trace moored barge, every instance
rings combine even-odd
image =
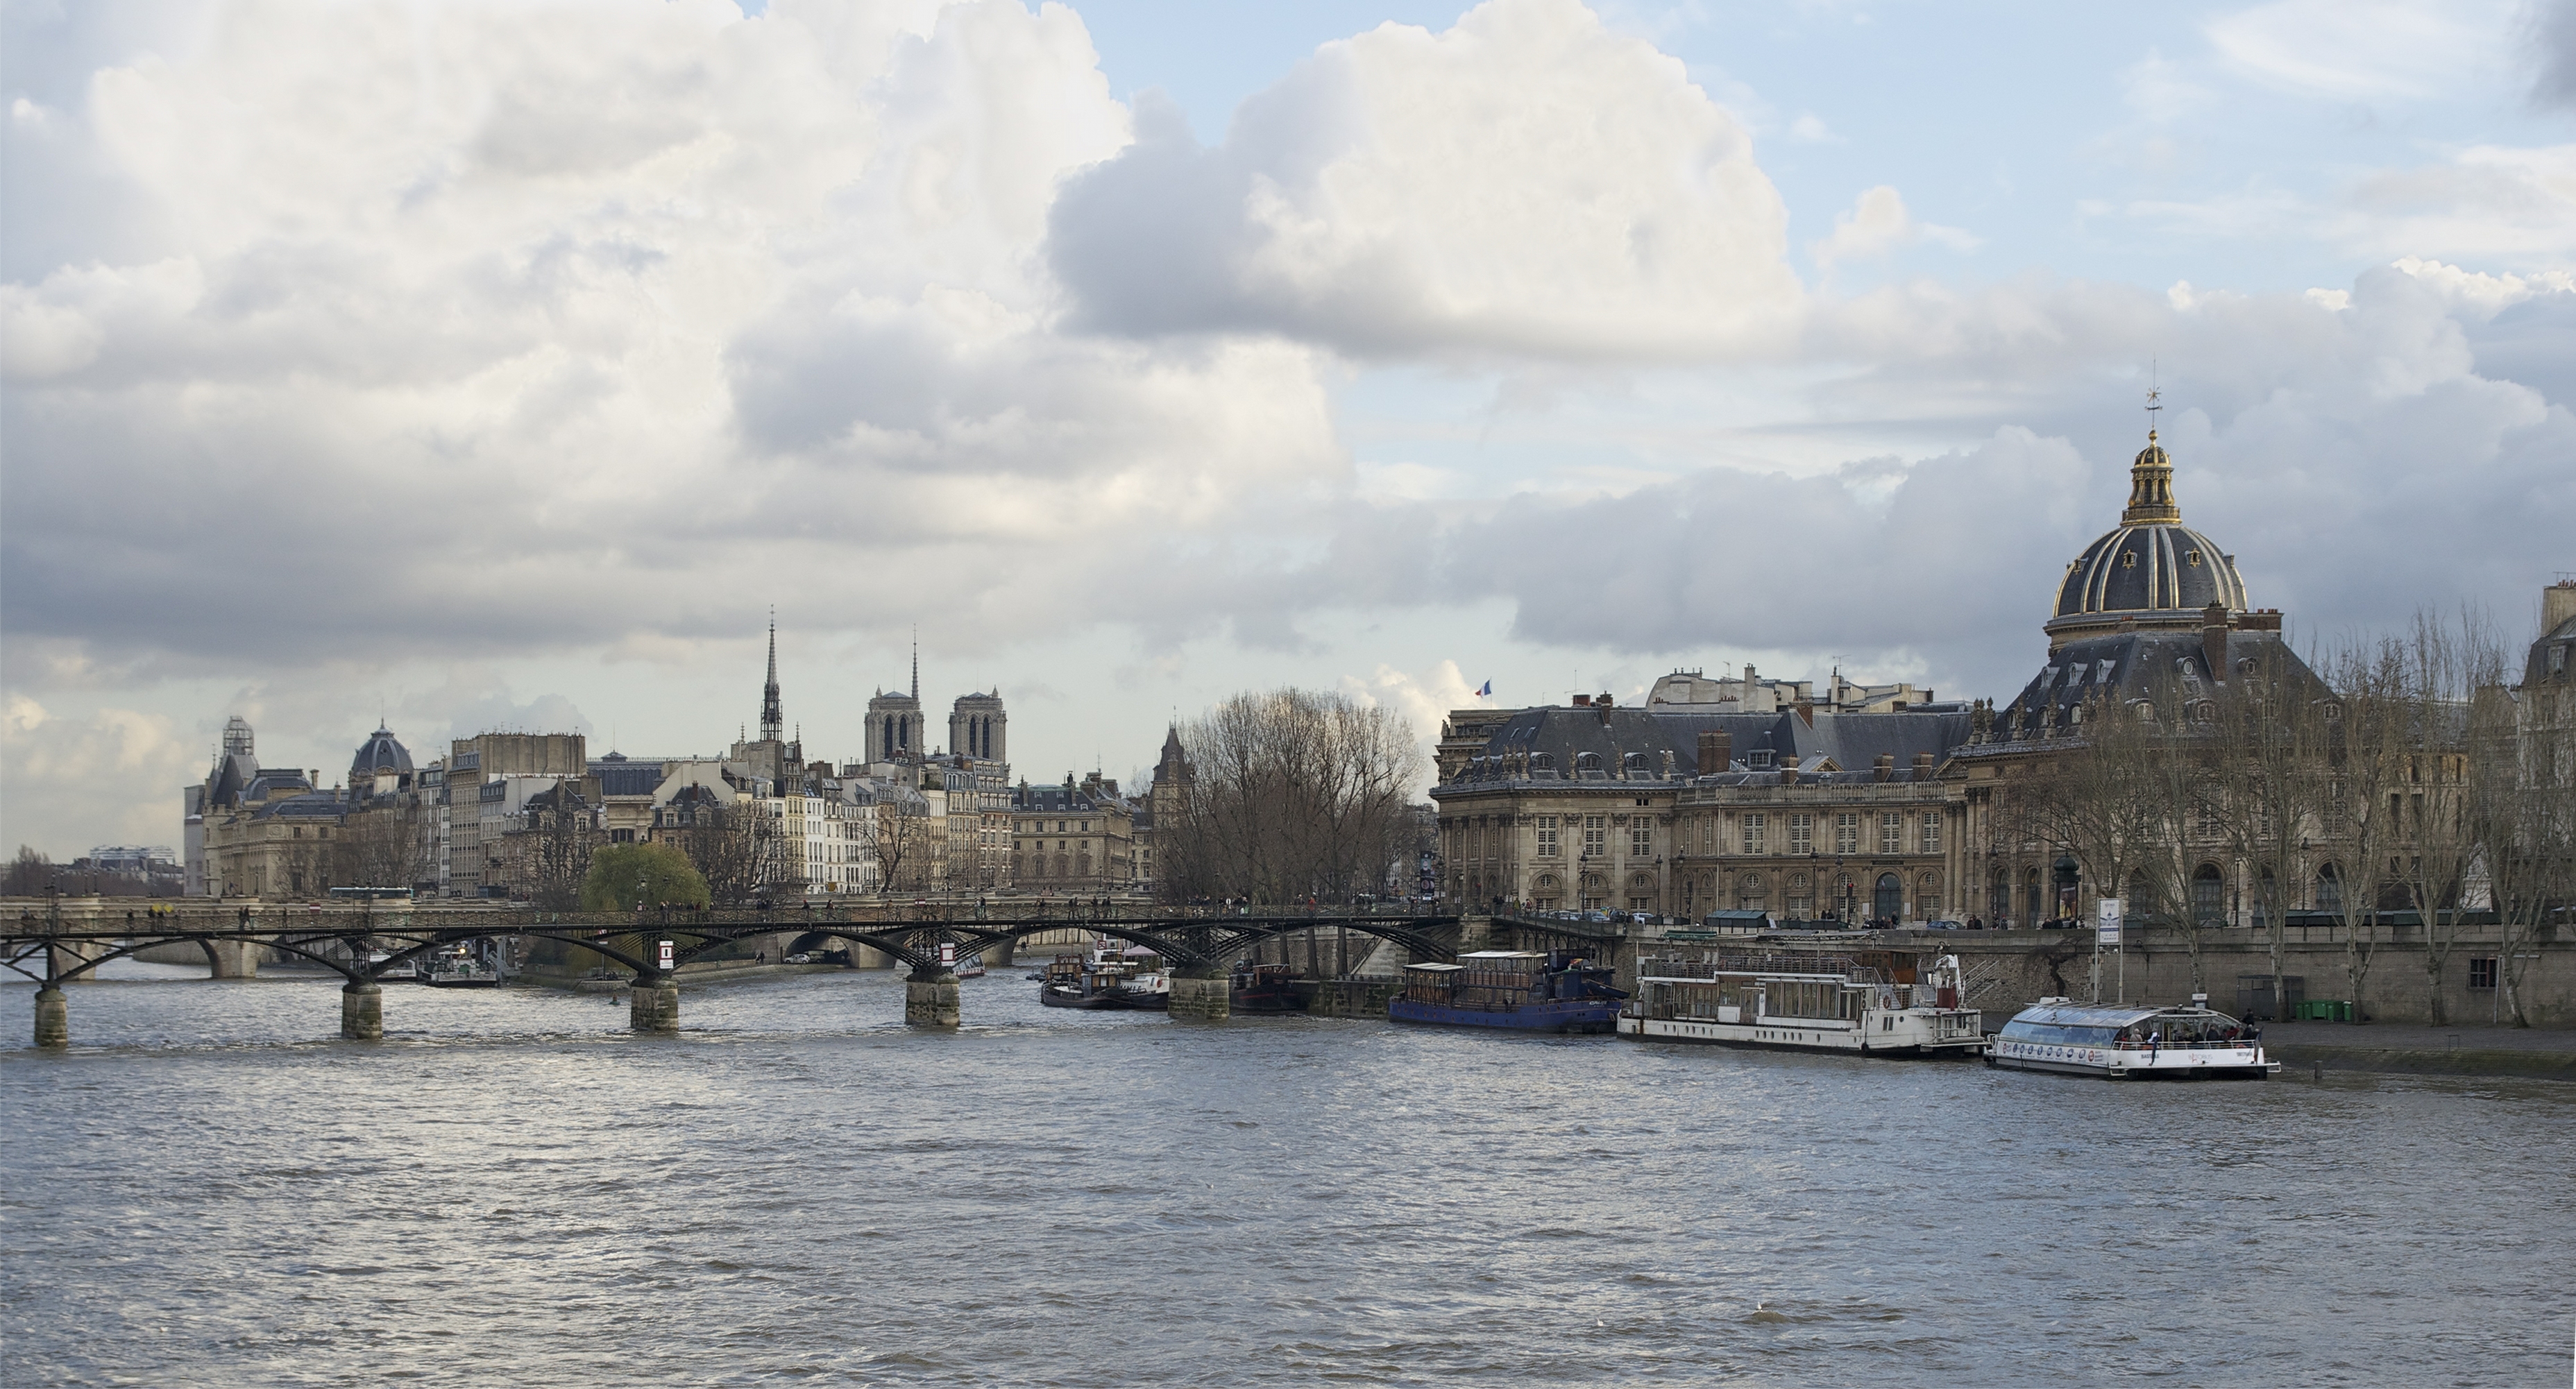
[[[1845,954],[1773,950],[1715,952],[1688,974],[1672,963],[1659,973],[1640,973],[1636,998],[1617,1018],[1621,1036],[1769,1049],[1846,1052],[1872,1056],[1974,1055],[1985,1046],[1979,1010],[1962,1006],[1962,976],[1956,956],[1938,955],[1927,965],[1908,951],[1859,951]]]
[[[1231,976],[1229,990],[1229,1011],[1233,1014],[1279,1014],[1308,1011],[1308,1000],[1294,988],[1295,971],[1292,966],[1284,964],[1259,964],[1247,960],[1238,963]]]
[[[1112,947],[1102,947],[1087,955],[1058,955],[1049,965],[1040,989],[1040,1001],[1044,1006],[1094,1010],[1167,1010],[1169,1005],[1169,981],[1159,968],[1146,968],[1146,958],[1132,958]]]
[[[1581,1034],[1608,1033],[1614,1029],[1619,1003],[1628,995],[1612,986],[1613,971],[1568,952],[1483,951],[1460,954],[1456,964],[1416,964],[1406,966],[1402,991],[1389,1001],[1389,1019],[1406,1023]]]

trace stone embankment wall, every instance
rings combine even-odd
[[[2087,930],[2057,932],[1900,933],[1890,942],[1957,952],[1972,981],[1970,1003],[1987,1011],[1990,1029],[2042,996],[2093,997],[2093,935]],[[2356,1000],[2365,1019],[2387,1023],[2464,1025],[2511,1021],[2498,988],[2472,986],[2472,960],[2497,960],[2502,953],[2492,934],[2469,933],[2450,951],[2438,978],[2428,972],[2429,952],[2418,929],[2378,945]],[[2267,990],[2272,968],[2267,932],[2237,929],[2201,933],[2197,975],[2214,1008],[2235,1014],[2245,1007],[2242,986],[2258,981]],[[2126,997],[2146,1003],[2182,1003],[2196,990],[2193,951],[2179,929],[2132,930],[2125,958]],[[2519,994],[2532,1025],[2552,1029],[2576,1029],[2576,942],[2553,940],[2531,945]],[[2282,972],[2301,981],[2308,1000],[2354,1000],[2344,940],[2324,928],[2291,928],[2282,950]],[[2103,951],[2101,997],[2118,995],[2123,966],[2119,952]]]

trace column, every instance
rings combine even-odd
[[[633,1032],[649,1034],[674,1034],[679,1030],[680,1008],[679,990],[673,975],[657,970],[640,971],[630,987],[630,1027]]]
[[[1217,965],[1202,965],[1175,972],[1170,980],[1169,1015],[1176,1020],[1197,1021],[1225,1021],[1230,1015],[1231,972]]]
[[[953,971],[933,966],[915,965],[908,976],[906,984],[905,1022],[912,1026],[951,1029],[960,1027],[961,1015],[959,983]]]
[[[201,941],[201,945],[208,957],[212,979],[255,979],[262,948],[256,941],[234,940]]]
[[[54,981],[48,980],[39,986],[35,998],[33,1042],[38,1048],[59,1049],[67,1047],[69,1043],[68,1010],[66,997]]]
[[[372,980],[359,980],[345,985],[342,991],[341,1035],[348,1040],[377,1041],[383,1038],[382,987]]]

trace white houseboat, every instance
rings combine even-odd
[[[2258,1030],[2198,1004],[2192,1006],[2079,1005],[2065,998],[2048,998],[2014,1016],[1986,1051],[1988,1064],[1999,1068],[2050,1071],[2120,1079],[2266,1078],[2280,1070],[2280,1063],[2266,1059]]]
[[[1702,1042],[1744,1047],[1832,1051],[1888,1056],[1973,1055],[1985,1045],[1979,1010],[1962,1006],[1962,980],[1957,957],[1939,954],[1926,965],[1908,951],[1860,951],[1851,953],[1719,951],[1689,967],[1670,961],[1640,961],[1649,970],[1661,964],[1662,973],[1641,972],[1635,997],[1616,1020],[1619,1035],[1644,1039]]]

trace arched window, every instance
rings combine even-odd
[[[1558,879],[1552,874],[1540,874],[1536,880],[1536,886],[1542,890],[1553,891],[1558,885]]]
[[[1895,873],[1881,873],[1875,882],[1872,905],[1872,917],[1877,918],[1897,918],[1902,916],[1902,890],[1901,881]]]
[[[2025,919],[2034,924],[2047,919],[2039,870],[2035,867],[2026,870],[2024,879],[2023,910]]]
[[[1937,918],[1943,910],[1939,874],[1930,872],[1919,874],[1917,886],[1916,912],[1923,919]]]
[[[1792,873],[1786,880],[1786,910],[1791,919],[1811,919],[1814,914],[1814,902],[1808,875],[1804,873]]]
[[[2131,872],[2127,886],[2127,913],[2139,917],[2151,917],[2161,914],[2162,908],[2154,885],[2142,870]]]
[[[1649,759],[1645,753],[1628,753],[1624,760],[1625,768],[1632,776],[1645,774],[1650,771]]]
[[[2318,911],[2339,912],[2343,909],[2343,898],[2338,869],[2332,862],[2320,866],[2316,876],[2314,900]]]
[[[1739,875],[1737,882],[1740,908],[1746,910],[1763,910],[1767,892],[1767,881],[1762,873],[1745,873]]]
[[[1531,754],[1529,758],[1529,767],[1533,773],[1553,774],[1555,767],[1554,756],[1549,753],[1540,752]]]
[[[1599,754],[1587,752],[1578,754],[1575,765],[1579,774],[1599,774],[1603,769],[1603,760]]]
[[[2221,872],[2215,865],[2205,863],[2195,870],[2191,886],[2191,907],[2195,923],[2205,926],[2223,924],[2224,900],[2224,884]]]
[[[1630,885],[1631,891],[1651,891],[1654,885],[1652,876],[1645,873],[1632,874]]]

